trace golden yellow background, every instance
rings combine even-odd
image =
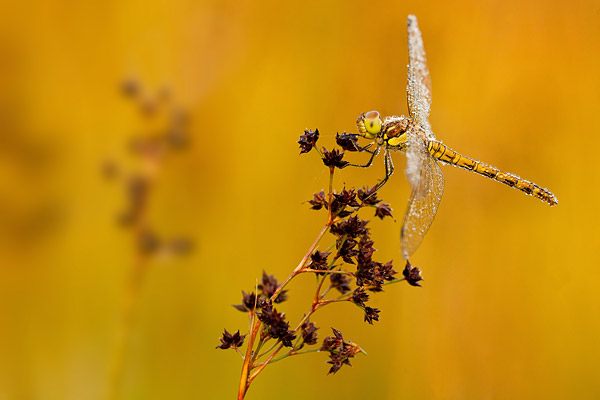
[[[112,157],[129,172],[138,166],[125,145],[143,126],[135,107],[118,92],[120,81],[136,76],[149,92],[168,85],[174,102],[190,112],[190,148],[165,162],[152,197],[150,217],[156,230],[165,236],[186,235],[195,242],[194,252],[184,259],[154,260],[142,290],[126,355],[122,399],[230,399],[236,396],[241,362],[236,352],[215,350],[223,328],[246,331],[247,317],[230,306],[241,301],[241,290],[250,291],[263,269],[282,280],[295,266],[323,225],[324,214],[311,211],[302,203],[327,185],[327,171],[313,154],[299,156],[296,141],[306,127],[321,129],[320,144],[332,148],[336,131],[355,131],[354,122],[359,113],[377,108],[384,115],[406,113],[406,16],[416,13],[422,31],[433,83],[432,128],[439,138],[458,151],[520,175],[554,191],[560,203],[552,208],[515,190],[452,167],[444,167],[447,188],[435,222],[412,262],[424,269],[424,288],[395,285],[371,300],[382,311],[380,323],[368,326],[357,308],[345,303],[315,316],[321,339],[335,326],[369,353],[330,377],[323,353],[293,358],[267,368],[251,387],[247,398],[448,399],[600,399],[600,305],[598,135],[600,131],[600,4],[596,1],[528,1],[387,2],[375,1],[129,1],[33,1],[1,6],[0,29],[0,399],[105,399],[123,289],[134,257],[131,234],[114,223],[126,200],[121,184],[101,179],[101,162]],[[403,154],[394,154],[397,171],[380,195],[393,206],[397,221],[371,221],[378,261],[394,260],[401,271],[398,232],[408,193]],[[290,287],[290,301],[280,306],[295,323],[309,305],[313,281],[306,276]],[[383,174],[382,160],[369,170],[346,169],[336,176],[335,186],[372,184]]]

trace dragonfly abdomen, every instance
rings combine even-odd
[[[558,201],[555,195],[546,189],[534,183],[521,178],[511,173],[501,171],[494,167],[462,155],[440,142],[431,139],[428,143],[428,152],[435,158],[445,163],[451,164],[476,173],[507,185],[539,199],[551,205],[556,205]]]

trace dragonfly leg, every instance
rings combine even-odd
[[[388,180],[394,172],[394,166],[392,160],[390,151],[386,148],[385,151],[384,156],[384,160],[385,170],[386,174],[383,180],[382,180],[378,183],[373,191],[373,193],[377,192]]]
[[[368,150],[368,148],[372,145],[370,144],[360,149],[360,152],[365,151],[371,154],[371,156],[366,164],[363,165],[359,164],[348,164],[344,166],[344,168],[350,166],[363,168],[367,168],[372,165],[374,159],[376,155],[378,155],[380,151],[380,150],[379,146],[377,149],[373,150]]]
[[[386,175],[381,181],[377,183],[375,187],[371,190],[369,195],[362,200],[363,205],[364,202],[376,193],[377,193],[380,188],[386,183],[394,171],[394,167],[390,151],[386,147],[384,154],[384,162]]]
[[[367,144],[367,145],[363,147],[357,146],[359,147],[359,151],[366,151],[370,153],[372,153],[372,151],[368,150],[373,144],[374,143],[371,143]]]

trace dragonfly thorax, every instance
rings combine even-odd
[[[375,111],[371,111],[366,113],[361,114],[357,120],[358,134],[367,139],[376,140],[381,145],[385,144],[394,147],[402,149],[406,147],[406,132],[411,122],[410,118],[403,116],[388,116],[383,123],[379,112]]]
[[[411,122],[410,118],[403,116],[391,116],[386,118],[382,127],[382,137],[387,145],[398,148],[403,151],[406,148],[407,136],[407,130]]]

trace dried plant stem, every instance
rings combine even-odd
[[[133,229],[133,245],[136,250],[134,260],[131,268],[129,280],[124,290],[121,308],[121,319],[117,330],[117,334],[115,346],[115,352],[110,379],[110,383],[108,395],[108,400],[118,400],[123,380],[126,350],[131,334],[135,312],[143,282],[147,272],[149,258],[148,254],[140,249],[140,243],[147,226],[146,220],[147,212],[147,199],[142,204],[139,210]],[[158,170],[159,164],[159,158],[148,156],[144,160],[144,178],[149,188],[151,188]]]
[[[254,328],[251,333],[247,346],[247,349],[242,369],[238,394],[238,400],[244,399],[245,394],[249,386],[248,377],[250,365],[252,358],[254,341],[261,325],[260,321],[256,319],[256,313],[252,310],[252,324],[254,324]]]
[[[257,348],[256,352],[253,351],[254,343],[261,326],[262,322],[256,318],[256,312],[251,310],[252,316],[252,321],[251,323],[254,327],[250,333],[248,341],[246,354],[242,368],[238,393],[238,400],[244,399],[246,392],[252,381],[271,361],[276,354],[281,350],[284,344],[280,344],[264,362],[258,365],[258,369],[249,377],[250,369],[254,368],[253,361],[267,353],[259,354]],[[328,219],[327,222],[315,239],[302,259],[292,272],[275,291],[269,300],[274,301],[290,281],[296,276],[303,272],[307,265],[307,261],[335,220],[331,210],[331,204],[333,200],[333,176],[335,168],[330,167],[329,191],[328,197],[329,207]],[[319,294],[322,283],[322,281],[317,290],[316,297],[311,310],[294,330],[297,331],[308,318],[319,306]]]
[[[254,327],[249,336],[245,358],[240,379],[240,384],[238,394],[238,400],[244,399],[245,394],[251,382],[257,374],[261,372],[283,345],[280,345],[259,368],[250,378],[249,375],[250,369],[253,367],[252,362],[254,354],[259,354],[253,352],[254,342],[261,326],[262,322],[256,318],[256,313],[252,310],[252,324]],[[321,231],[310,247],[308,251],[298,265],[282,284],[276,290],[270,300],[273,301],[290,281],[297,275],[302,272],[310,256],[314,251],[318,244],[329,228],[331,224],[326,224]],[[295,330],[299,329],[300,325]]]
[[[264,352],[260,353],[258,347],[255,352],[255,353],[259,353],[258,354],[256,357],[256,359],[260,359],[274,349],[278,344],[278,342],[276,342],[266,350]]]
[[[291,351],[285,354],[271,360],[270,363],[271,364],[284,359],[289,356],[305,354],[310,353],[320,352],[321,351],[320,347],[315,349],[310,349],[299,351]]]
[[[313,273],[332,274],[343,274],[351,276],[354,276],[355,274],[351,272],[340,270],[331,270],[327,271],[316,269],[307,268],[302,270],[303,273]]]
[[[330,168],[329,166],[330,172],[328,200],[328,226],[332,224],[333,222],[332,207],[331,207],[333,200],[333,179],[335,167],[331,166]]]
[[[111,376],[111,383],[109,395],[109,400],[115,400],[119,398],[119,392],[122,385],[124,369],[124,364],[127,345],[130,337],[134,318],[134,313],[139,297],[140,289],[145,276],[147,261],[147,257],[140,254],[137,257],[133,270],[123,297],[121,321],[118,328],[115,349],[115,353]]]

